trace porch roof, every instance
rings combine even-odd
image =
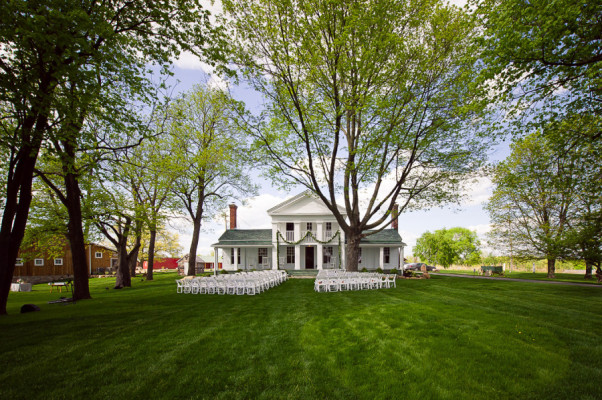
[[[366,237],[361,240],[360,245],[375,245],[388,244],[401,246],[405,246],[405,243],[403,243],[401,237],[396,229],[385,229],[381,231],[370,235]]]
[[[229,229],[222,234],[218,240],[218,243],[212,244],[211,247],[234,247],[243,245],[248,246],[256,246],[267,247],[272,245],[272,233],[271,229]]]
[[[272,246],[272,229],[228,229],[219,238],[217,243],[212,244],[211,247],[268,247]],[[405,246],[397,230],[393,229],[385,229],[360,240],[360,245],[382,245]]]

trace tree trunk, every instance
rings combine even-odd
[[[200,218],[195,218],[193,225],[193,233],[190,247],[189,252],[189,262],[188,271],[187,276],[196,276],[196,257],[199,238],[201,223]]]
[[[117,250],[118,254],[118,264],[116,278],[115,289],[120,289],[124,287],[131,287],[131,279],[129,266],[128,262],[127,241],[127,236],[119,236],[119,245]]]
[[[132,277],[136,277],[136,269],[137,265],[138,257],[141,241],[141,237],[137,235],[136,240],[136,242],[134,248],[129,252],[128,257],[128,263],[130,271],[130,276]]]
[[[586,267],[585,272],[584,278],[585,280],[589,280],[593,279],[593,265],[589,260],[585,260]]]
[[[548,258],[547,262],[548,268],[548,270],[547,277],[551,279],[555,278],[555,263],[556,259],[554,258]]]
[[[88,261],[86,256],[85,241],[82,225],[82,216],[80,199],[81,193],[76,176],[72,173],[66,173],[64,181],[65,181],[66,195],[65,200],[69,218],[68,225],[68,234],[72,255],[72,259],[74,278],[74,300],[90,299]]]
[[[154,257],[154,252],[156,237],[156,230],[151,230],[150,235],[148,251],[147,274],[146,280],[153,280]]]
[[[361,236],[356,234],[352,236],[347,236],[346,252],[345,257],[345,267],[347,271],[356,272],[358,271],[359,261],[359,244],[361,240]]]
[[[19,151],[16,158],[16,164],[13,175],[9,174],[6,184],[6,193],[5,202],[0,229],[0,315],[5,315],[7,303],[18,253],[24,234],[32,196],[32,189],[33,173],[37,158],[39,146],[23,146]]]

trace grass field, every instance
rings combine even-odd
[[[465,279],[437,276],[430,280],[399,280],[396,289],[335,293],[314,293],[312,280],[291,280],[258,296],[231,296],[176,294],[175,274],[157,274],[155,282],[143,282],[137,277],[131,289],[113,290],[111,278],[91,280],[92,299],[72,305],[45,304],[60,295],[48,292],[47,285],[34,286],[32,293],[10,293],[8,317],[0,317],[0,399],[181,399],[186,398],[233,399],[601,399],[602,370],[602,288]],[[39,304],[42,312],[18,314],[21,304]]]

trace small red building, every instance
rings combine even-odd
[[[160,258],[162,259],[154,260],[153,266],[153,270],[165,269],[176,270],[178,267],[178,258]],[[143,264],[143,268],[144,270],[148,269],[148,261],[144,261]]]

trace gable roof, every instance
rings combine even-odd
[[[242,245],[261,246],[271,246],[272,242],[272,233],[271,229],[229,229],[222,234],[218,240],[218,243],[212,244],[211,247],[234,246]]]
[[[332,215],[332,213],[326,206],[319,197],[309,190],[303,192],[286,200],[267,210],[268,215],[272,216],[275,215]],[[338,206],[339,210],[342,214],[346,214],[344,207]]]

